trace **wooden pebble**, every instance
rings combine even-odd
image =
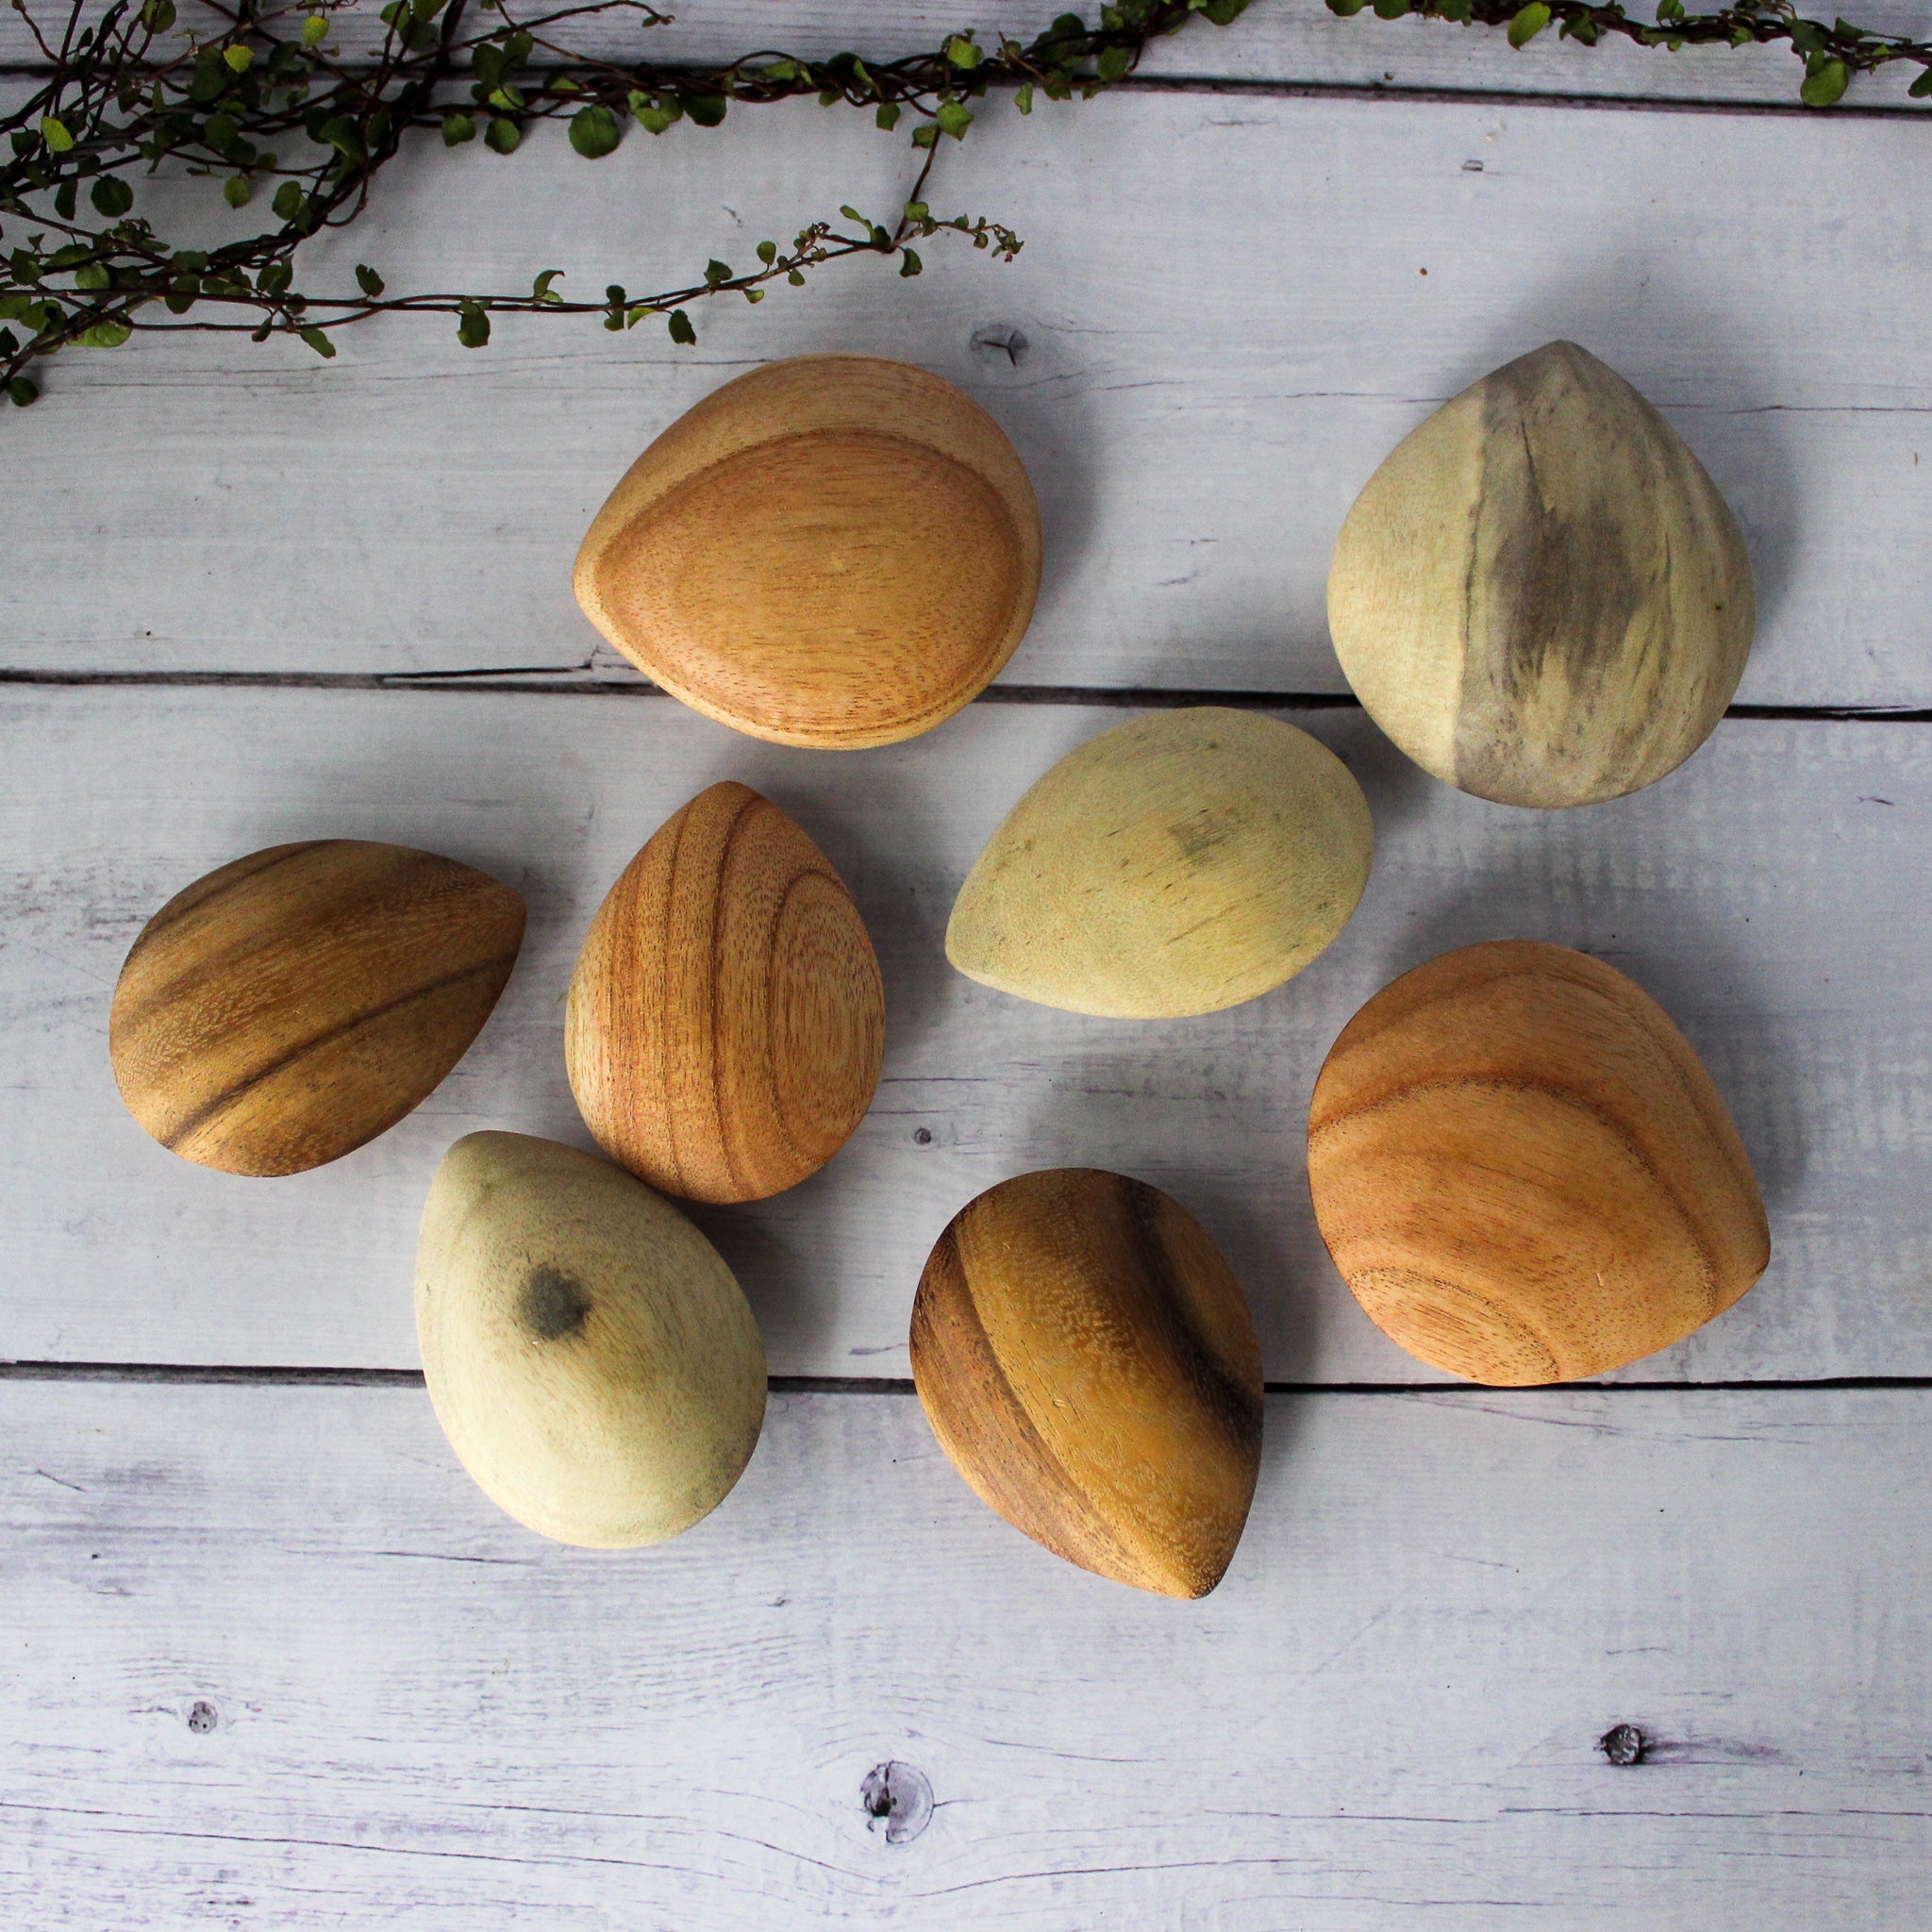
[[[1204,1596],[1222,1579],[1241,1536],[1257,1475],[1263,1421],[1260,1348],[1240,1284],[1204,1229],[1177,1202],[1150,1185],[1100,1170],[1063,1169],[1023,1174],[983,1192],[955,1217],[931,1253],[914,1302],[909,1345],[916,1390],[940,1444],[972,1488],[1007,1521],[1072,1563],[1140,1589],[1183,1599]]]
[[[755,737],[808,747],[844,749],[892,742],[930,729],[974,696],[1008,661],[1029,625],[1041,575],[1039,508],[1023,465],[1003,431],[978,405],[951,384],[912,365],[862,355],[818,355],[765,365],[724,385],[666,429],[626,473],[594,520],[578,553],[574,582],[579,604],[603,635],[644,674],[699,711]]]
[[[1360,788],[1339,758],[1305,732],[1263,715],[1214,706],[1153,712],[1110,728],[1063,758],[1025,793],[980,855],[958,895],[946,931],[947,958],[967,976],[1041,1005],[1110,1018],[1178,1017],[1214,1011],[1257,996],[1300,972],[1332,941],[1350,917],[1368,880],[1374,828]]]
[[[1736,691],[1751,645],[1756,611],[1751,569],[1737,522],[1694,456],[1653,407],[1617,374],[1577,345],[1557,341],[1499,369],[1444,405],[1398,445],[1357,497],[1335,545],[1328,586],[1329,626],[1344,674],[1373,718],[1404,752],[1435,775],[1486,799],[1534,807],[1570,807],[1625,795],[1668,774],[1707,739]]]
[[[483,1026],[513,968],[525,924],[520,895],[485,874],[448,858],[383,842],[334,840],[273,846],[222,867],[184,890],[154,915],[132,946],[116,985],[109,1024],[110,1062],[123,1098],[138,1123],[161,1144],[204,1166],[246,1175],[286,1175],[331,1161],[378,1135],[417,1107],[449,1073]]]
[[[884,987],[866,926],[841,878],[796,823],[748,787],[724,781],[692,799],[645,844],[606,897],[585,939],[568,997],[565,1049],[571,1084],[583,1118],[607,1153],[657,1188],[686,1198],[717,1203],[761,1199],[805,1180],[843,1145],[867,1110],[879,1079],[884,1045]]]
[[[1425,1363],[1484,1384],[1523,1387],[1604,1374],[1680,1341],[1737,1301],[1764,1272],[1770,1254],[1766,1214],[1746,1152],[1719,1094],[1689,1044],[1651,997],[1609,965],[1557,945],[1502,941],[1452,951],[1403,975],[1368,1001],[1333,1045],[1315,1086],[1309,1123],[1309,1176],[1317,1223],[1336,1264],[1372,1320]]]
[[[575,1148],[516,1134],[481,1131],[456,1142],[439,1168],[425,1208],[417,1254],[416,1313],[425,1381],[437,1416],[461,1463],[491,1500],[524,1525],[562,1543],[614,1549],[661,1542],[690,1527],[721,1503],[745,1468],[759,1436],[766,1396],[765,1355],[754,1317],[731,1272],[706,1238],[671,1204],[619,1168]]]

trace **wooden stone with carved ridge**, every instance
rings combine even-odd
[[[287,1175],[340,1158],[401,1120],[438,1086],[481,1030],[511,972],[525,932],[525,908],[516,891],[472,867],[427,853],[374,841],[336,840],[276,845],[224,866],[185,889],[153,916],[130,950],[116,985],[109,1024],[110,1063],[128,1111],[157,1141],[201,1165],[247,1175]]]
[[[481,1131],[456,1142],[438,1170],[424,1213],[416,1265],[416,1314],[425,1381],[437,1415],[459,1460],[493,1502],[529,1528],[563,1542],[596,1548],[630,1547],[665,1541],[710,1512],[737,1482],[758,1440],[766,1398],[766,1360],[754,1317],[729,1269],[708,1241],[673,1205],[618,1167],[576,1148],[517,1134]]]
[[[1601,1374],[1680,1341],[1736,1302],[1764,1272],[1770,1253],[1766,1214],[1745,1149],[1718,1092],[1690,1045],[1653,999],[1613,967],[1558,945],[1502,941],[1458,949],[1408,972],[1370,999],[1335,1041],[1315,1086],[1309,1120],[1308,1170],[1317,1223],[1336,1264],[1372,1320],[1423,1362],[1478,1382],[1517,1387]]]
[[[1557,341],[1497,370],[1445,404],[1403,441],[1372,476],[1347,516],[1333,552],[1328,588],[1330,631],[1344,674],[1373,718],[1404,752],[1435,775],[1484,798],[1527,807],[1563,807],[1616,798],[1662,778],[1698,748],[1724,714],[1744,669],[1756,623],[1752,573],[1737,522],[1701,465],[1657,411],[1617,374],[1575,344]]]
[[[1037,502],[1017,452],[989,414],[953,385],[914,366],[866,355],[815,355],[766,365],[726,383],[669,426],[632,465],[591,525],[573,577],[579,604],[603,635],[644,674],[692,708],[757,738],[840,750],[886,743],[928,731],[980,691],[1008,661],[1028,626],[1038,591],[1042,548]]]
[[[884,993],[878,964],[862,918],[842,880],[795,821],[746,786],[724,781],[697,795],[652,837],[612,888],[589,928],[571,986],[565,1024],[570,1083],[586,1123],[607,1153],[657,1188],[682,1197],[716,1203],[760,1199],[801,1182],[838,1152],[863,1117],[878,1083],[884,1046]]]
[[[940,1444],[974,1491],[1008,1521],[1072,1563],[1147,1591],[1186,1599],[1206,1595],[1223,1577],[1241,1537],[1258,1471],[1263,1397],[1259,1348],[1242,1290],[1207,1232],[1181,1205],[1153,1186],[1098,1169],[1059,1169],[1020,1175],[981,1193],[953,1220],[932,1251],[915,1298],[909,1344],[916,1390]]]

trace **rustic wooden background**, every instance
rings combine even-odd
[[[917,282],[860,264],[764,304],[698,311],[699,344],[511,320],[475,355],[433,325],[375,325],[325,366],[302,349],[173,343],[61,357],[40,407],[0,422],[6,573],[0,806],[0,1468],[9,1541],[0,1570],[0,1857],[9,1926],[761,1932],[813,1926],[1307,1932],[1908,1927],[1932,1917],[1932,655],[1924,569],[1932,513],[1932,125],[1884,79],[1825,116],[1797,110],[1789,56],[1576,48],[1259,0],[1241,25],[1166,42],[1140,83],[1081,107],[991,108],[935,183],[934,203],[1009,220],[1028,243],[1013,268],[936,243]],[[442,1147],[486,1124],[582,1139],[561,1074],[561,995],[589,913],[630,852],[695,789],[731,774],[797,813],[850,879],[880,942],[891,1008],[886,1085],[853,1146],[792,1195],[706,1218],[760,1313],[776,1381],[765,1441],[729,1504],[674,1546],[615,1557],[547,1546],[492,1511],[452,1461],[414,1372],[413,1222]],[[1602,1385],[1513,1395],[1444,1386],[1368,1325],[1321,1255],[1302,1177],[1301,1120],[1321,1053],[1377,984],[1450,944],[1506,935],[1560,940],[1613,959],[1677,1016],[1728,1097],[1766,1185],[1775,1257],[1760,1287],[1695,1339]],[[1483,805],[1413,771],[1347,701],[1322,621],[1326,548],[1354,492],[1399,435],[1487,368],[1558,334],[1589,345],[1663,407],[1739,509],[1760,577],[1761,636],[1734,715],[1682,772],[1631,801],[1550,817]],[[968,387],[1010,431],[1046,509],[1049,578],[1032,634],[989,698],[912,744],[839,757],[755,744],[653,693],[598,646],[567,588],[576,538],[635,451],[697,396],[760,358],[838,346],[908,357]],[[905,1317],[925,1247],[959,1204],[1003,1175],[1061,1161],[1120,1166],[1175,1191],[1224,1241],[1256,1304],[1273,1388],[1260,1493],[1227,1582],[1195,1606],[1145,1598],[1064,1567],[979,1507],[939,1455],[906,1384]],[[531,902],[525,959],[476,1050],[414,1118],[337,1167],[248,1183],[173,1160],[121,1111],[105,1062],[108,995],[126,944],[165,895],[240,851],[328,832],[418,842],[491,868]],[[1337,748],[1368,789],[1381,844],[1363,909],[1328,956],[1275,995],[1208,1020],[1135,1026],[1035,1009],[951,975],[938,948],[951,897],[984,836],[1053,758],[1132,708],[1211,692],[1278,709]],[[400,162],[341,252],[408,286],[657,285],[846,202],[885,212],[911,176],[904,137],[809,107],[744,112],[584,164],[552,129],[518,154]],[[752,45],[905,51],[965,24],[1037,26],[1054,0],[693,0],[663,43],[709,58]],[[1602,1738],[1640,1730],[1641,1762],[1612,1763]],[[0,13],[0,66],[25,58],[17,21]],[[1928,24],[1899,0],[1860,24]]]

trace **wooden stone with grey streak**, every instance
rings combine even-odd
[[[982,1193],[955,1218],[933,1249],[914,1301],[910,1343],[915,1386],[938,1441],[969,1484],[999,1514],[1066,1560],[1138,1588],[1182,1599],[1205,1596],[1223,1577],[1242,1531],[1260,1460],[1262,1391],[1260,1353],[1241,1288],[1208,1235],[1180,1204],[1152,1186],[1102,1170],[1070,1168],[1020,1175]]]

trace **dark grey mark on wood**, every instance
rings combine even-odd
[[[933,1140],[932,1130],[922,1126],[914,1131],[912,1138],[915,1145],[925,1146],[931,1144]]]
[[[84,1486],[62,1479],[42,1469],[36,1468],[34,1474],[64,1489],[80,1493],[87,1493]]]
[[[1019,368],[1026,358],[1030,346],[1026,336],[1018,327],[1008,324],[997,323],[985,325],[976,329],[970,340],[974,350],[1005,355],[1012,367]]]
[[[1485,171],[1485,164],[1481,159],[1471,158],[1463,160],[1461,164],[1461,171],[1471,173],[1480,173]]]
[[[930,1821],[934,1799],[928,1779],[917,1768],[892,1759],[875,1765],[861,1783],[861,1801],[868,1814],[868,1828],[876,1831],[883,1823],[884,1837],[890,1844],[905,1843],[917,1837]]]
[[[1613,1766],[1633,1767],[1643,1762],[1649,1742],[1640,1728],[1628,1724],[1619,1724],[1605,1733],[1597,1741],[1597,1747]]]
[[[198,1735],[205,1735],[214,1730],[220,1723],[219,1712],[214,1705],[206,1700],[196,1700],[188,1712],[186,1722],[189,1729]]]
[[[1867,803],[1888,807],[1895,807],[1895,802],[1891,800],[1874,796],[1865,796],[1861,795],[1857,802]]]
[[[573,1277],[545,1263],[532,1269],[519,1293],[517,1314],[524,1326],[541,1341],[553,1341],[579,1333],[594,1305],[586,1288]]]

